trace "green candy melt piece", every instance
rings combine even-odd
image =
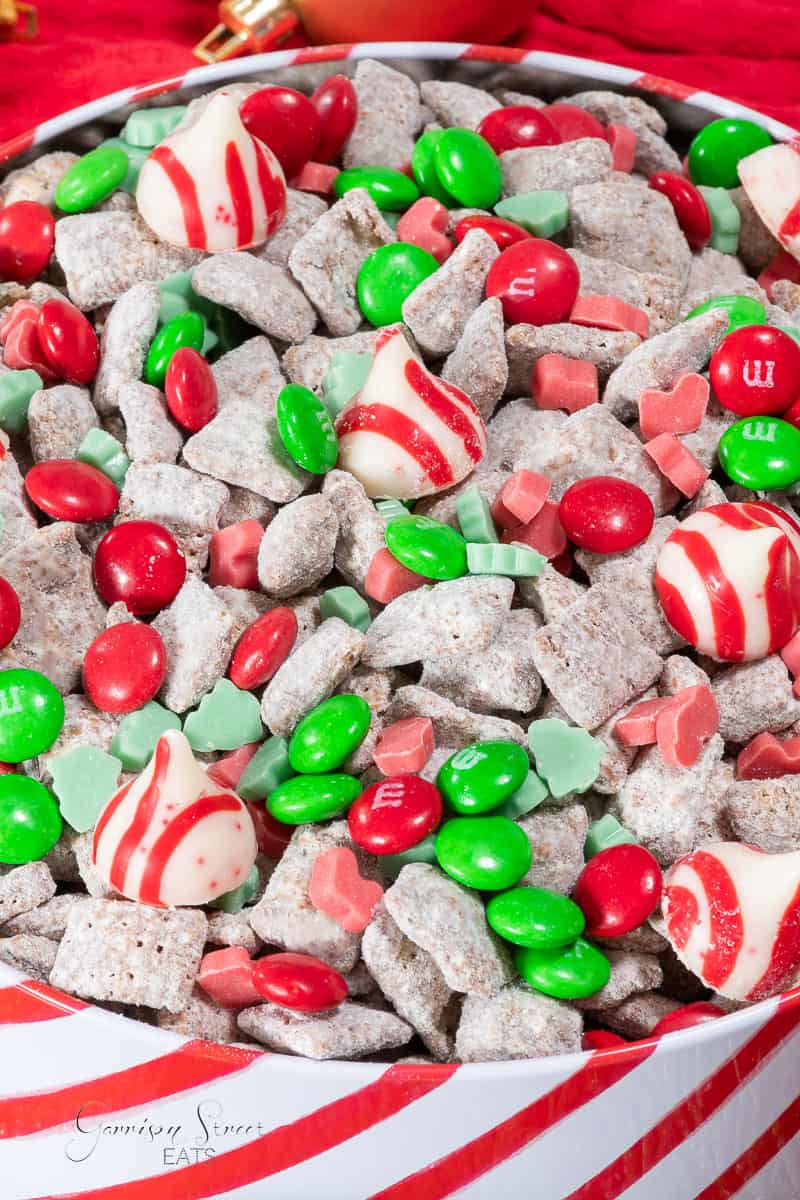
[[[474,575],[484,574],[499,575],[511,577],[536,577],[541,574],[547,564],[547,559],[537,551],[529,547],[514,543],[508,544],[483,544],[470,542],[466,545],[468,572]]]
[[[752,325],[766,324],[766,310],[761,302],[752,297],[732,295],[715,297],[693,308],[683,320],[688,320],[715,309],[723,309],[728,313],[729,321],[725,336],[737,328]]]
[[[236,790],[243,800],[263,801],[268,795],[282,784],[293,777],[294,773],[289,763],[288,744],[286,739],[278,735],[273,735],[266,740],[246,766],[239,780]]]
[[[754,122],[746,119],[724,117],[710,122],[697,133],[690,146],[688,157],[688,167],[691,180],[694,184],[726,189],[739,187],[738,164],[742,159],[771,144],[774,140],[763,128]]]
[[[10,370],[0,375],[0,428],[10,434],[17,434],[23,431],[26,425],[29,406],[34,393],[43,388],[43,381],[36,371],[29,369]]]
[[[721,437],[718,448],[719,462],[730,479],[744,487],[753,490],[776,490],[788,487],[800,480],[800,431],[788,422],[779,418],[763,416],[754,416],[741,419],[729,427]]]
[[[145,162],[150,153],[149,149],[131,145],[120,138],[112,138],[105,141],[100,145],[115,147],[126,154],[128,161],[128,169],[120,185],[120,189],[130,194],[135,195],[140,173]]]
[[[546,785],[533,770],[529,770],[527,777],[522,784],[497,810],[498,815],[503,815],[512,820],[516,820],[537,808],[547,797],[549,793]]]
[[[471,485],[456,498],[455,507],[462,534],[468,543],[498,543],[499,541],[488,501],[476,485]]]
[[[93,428],[87,432],[77,452],[76,458],[93,466],[110,478],[118,490],[122,489],[127,471],[130,466],[130,460],[122,444],[110,434],[98,428]]]
[[[458,203],[454,196],[449,193],[441,181],[437,172],[434,159],[434,150],[444,130],[429,130],[421,135],[415,144],[411,162],[413,175],[421,191],[426,195],[431,196],[447,206],[454,206]]]
[[[626,844],[636,844],[636,838],[609,813],[590,824],[584,846],[584,857],[587,861],[596,854],[617,845]]]
[[[170,730],[181,728],[181,721],[179,717],[155,701],[150,701],[141,708],[124,716],[121,720],[111,745],[111,754],[120,761],[125,771],[136,772],[143,770],[151,758],[160,735]]]
[[[122,183],[126,176],[129,164],[128,156],[120,146],[104,144],[85,154],[64,173],[55,189],[54,197],[56,206],[63,212],[78,213],[96,205],[113,193]]]
[[[402,321],[402,305],[420,283],[440,268],[437,260],[428,251],[406,242],[396,242],[379,247],[366,258],[360,267],[357,279],[357,296],[360,309],[365,318],[376,328]]]
[[[437,787],[452,810],[465,815],[490,811],[511,797],[523,784],[529,772],[528,756],[523,747],[511,741],[489,740],[474,743],[461,749],[447,759],[438,772]]]
[[[37,671],[23,668],[15,668],[0,671],[0,762],[17,763],[32,758],[50,748],[59,736],[64,723],[65,712],[63,698],[50,680]]]
[[[188,346],[201,353],[204,342],[206,330],[205,321],[199,313],[191,311],[177,315],[157,332],[150,345],[145,365],[145,377],[147,382],[153,386],[163,388],[169,362],[177,349]]]
[[[741,223],[740,213],[726,189],[722,187],[706,187],[702,186],[698,188],[706,203],[711,221],[712,231],[710,246],[723,253],[736,254]]]
[[[560,893],[537,887],[518,887],[492,897],[486,908],[487,922],[496,933],[507,941],[522,947],[550,949],[564,946],[574,941],[584,930],[585,918],[580,908],[571,900]]]
[[[569,218],[569,205],[567,193],[555,190],[541,190],[532,192],[518,194],[499,201],[495,206],[494,210],[497,215],[518,225],[540,238],[550,238],[555,234],[566,228]]]
[[[332,419],[336,418],[345,407],[362,388],[372,366],[373,358],[371,354],[354,353],[347,351],[340,351],[334,355],[323,379],[323,401]]]
[[[251,692],[240,689],[227,679],[219,679],[210,692],[203,696],[198,707],[185,718],[183,731],[193,750],[200,752],[209,752],[217,750],[232,751],[245,744],[260,741],[263,736],[259,701]]]
[[[493,207],[500,197],[502,189],[502,175],[499,160],[491,146],[483,137],[471,130],[459,128],[450,128],[441,132],[433,147],[433,162],[440,184],[463,206],[488,209]]]
[[[394,498],[388,498],[375,501],[375,508],[387,523],[396,518],[401,518],[408,515],[408,510],[402,500]]]
[[[579,936],[572,945],[548,949],[528,947],[518,949],[514,955],[515,965],[520,975],[533,988],[557,999],[577,999],[589,997],[602,989],[610,979],[610,964],[606,956],[583,938]]]
[[[369,728],[371,716],[370,707],[362,697],[352,694],[338,694],[318,705],[303,717],[296,727],[289,742],[289,759],[291,767],[297,772],[308,774],[329,773],[341,765],[363,740]]]
[[[319,475],[325,474],[335,466],[338,455],[338,441],[331,417],[323,401],[309,389],[301,385],[289,384],[278,395],[276,410],[277,429],[283,446],[294,462],[307,471]]]
[[[186,106],[179,105],[137,110],[131,114],[123,128],[121,136],[127,143],[138,148],[152,149],[172,132],[179,123],[187,110]]]
[[[431,834],[416,845],[398,854],[381,856],[380,861],[381,870],[384,878],[387,882],[394,881],[399,875],[404,866],[410,863],[421,862],[433,865],[437,862],[435,847],[435,834]]]
[[[237,888],[219,896],[208,904],[209,908],[217,909],[232,914],[240,912],[253,898],[259,889],[261,876],[257,866],[253,866],[245,881]]]
[[[467,573],[467,543],[459,533],[444,523],[422,515],[408,515],[391,520],[386,527],[385,536],[387,548],[400,563],[421,576],[441,581],[461,577]]]
[[[10,774],[0,777],[0,863],[14,865],[40,860],[49,852],[60,838],[63,826],[57,803],[51,792],[42,784],[28,776]]]
[[[320,599],[320,616],[324,620],[332,616],[338,617],[351,626],[365,632],[371,623],[371,617],[368,605],[363,597],[352,587],[344,585],[339,587],[329,589],[323,593]]]
[[[544,779],[552,795],[558,799],[572,792],[585,792],[597,778],[601,761],[606,753],[606,748],[600,740],[591,736],[587,731],[558,719],[550,718],[532,722],[528,730],[528,741],[535,760],[537,774]]]
[[[435,846],[438,863],[445,872],[464,886],[487,891],[500,891],[516,885],[530,869],[532,858],[531,844],[522,828],[506,817],[491,815],[452,818],[442,825],[436,836]]]
[[[85,745],[76,747],[50,759],[48,765],[52,778],[52,789],[57,797],[62,817],[76,832],[83,833],[93,828],[106,804],[116,792],[122,765],[121,761],[94,746]]]
[[[267,798],[267,809],[275,819],[287,824],[294,825],[333,819],[345,813],[352,802],[361,793],[361,786],[358,780],[352,776],[344,774],[325,774],[321,775],[299,775],[278,786]]]
[[[419,189],[415,183],[400,171],[384,166],[372,166],[367,165],[340,171],[334,182],[334,193],[340,198],[352,189],[359,188],[366,190],[372,198],[379,209],[384,211],[401,212],[411,207],[420,195]]]

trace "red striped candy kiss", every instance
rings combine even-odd
[[[761,219],[783,247],[795,258],[800,258],[800,156],[792,143],[777,143],[759,150],[740,161],[737,168],[741,184]]]
[[[252,820],[245,806],[235,793],[218,785],[197,765],[186,737],[179,731],[171,730],[160,737],[150,763],[140,775],[115,793],[101,814],[93,835],[92,858],[103,880],[126,898],[155,906],[201,905],[242,884],[256,859],[257,845]]]
[[[152,151],[142,168],[135,198],[140,214],[160,239],[175,245],[216,252],[243,249],[263,243],[276,231],[286,216],[286,188],[282,170],[273,153],[244,127],[234,101],[225,92],[214,95],[193,121],[175,130]]]
[[[667,538],[656,562],[655,585],[667,621],[696,649],[721,661],[754,661],[780,650],[800,627],[800,529],[783,511],[764,503],[714,505],[690,516]]]

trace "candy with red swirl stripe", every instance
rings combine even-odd
[[[800,141],[794,138],[791,142],[771,144],[739,161],[737,169],[741,183],[750,201],[763,222],[784,249],[796,259],[800,259]]]
[[[668,938],[680,960],[708,986],[729,999],[754,1001],[770,997],[792,985],[800,968],[800,851],[771,855],[739,843],[718,843],[701,848],[678,860],[667,873],[662,904]]]
[[[286,209],[286,188],[283,172],[273,153],[246,129],[230,96],[221,93],[214,96],[193,122],[179,128],[152,150],[141,171],[135,197],[140,215],[161,240],[178,246],[216,252],[243,249],[263,243],[274,234],[284,220]]]
[[[364,385],[338,417],[339,466],[355,474],[371,498],[414,499],[436,493],[461,482],[483,458],[487,444],[486,429],[476,406],[461,390],[432,374],[413,353],[399,326],[386,327],[377,341],[374,360]]]
[[[742,662],[760,659],[780,650],[800,627],[800,526],[784,511],[768,503],[734,503],[712,506],[688,517],[665,541],[656,564],[655,585],[664,614],[672,627],[700,652],[722,661]]]
[[[155,906],[202,905],[239,886],[246,878],[256,858],[257,846],[252,819],[239,796],[210,779],[195,760],[186,737],[179,730],[170,730],[159,738],[151,761],[141,774],[114,794],[101,814],[93,835],[92,859],[105,883],[128,899]]]

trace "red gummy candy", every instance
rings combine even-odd
[[[314,860],[308,888],[308,898],[314,907],[328,916],[348,932],[361,933],[371,921],[373,912],[383,895],[383,888],[378,882],[364,879],[360,874],[355,854],[347,846],[326,850]]]
[[[297,636],[297,620],[293,609],[279,607],[261,615],[244,631],[234,651],[229,669],[230,680],[238,687],[248,690],[261,686],[271,678],[289,655]]]
[[[642,846],[635,844],[621,844],[601,851],[590,859],[579,876],[572,894],[573,901],[580,907],[586,918],[586,934],[594,938],[617,937],[637,929],[655,910],[661,897],[662,883],[661,868],[652,854]]]
[[[87,649],[83,666],[84,690],[96,708],[103,712],[123,714],[139,709],[156,695],[164,681],[167,667],[166,649],[158,631],[151,626],[137,622],[123,622],[102,631]]]
[[[800,736],[792,737],[780,742],[772,733],[762,732],[752,739],[740,752],[736,761],[736,778],[744,780],[779,778],[791,774],[800,774]]]
[[[615,736],[623,745],[635,747],[656,744],[656,719],[672,702],[672,697],[661,697],[638,702],[622,717],[615,723],[613,731]]]
[[[415,775],[402,775],[388,778],[367,788],[353,803],[348,814],[350,833],[355,843],[372,854],[383,855],[400,853],[418,844],[439,825],[442,817],[442,797],[433,784]]]
[[[645,340],[649,335],[649,318],[646,312],[614,296],[585,293],[577,296],[569,316],[569,323],[590,327],[616,331],[632,331]]]
[[[316,957],[299,953],[278,953],[268,955],[254,962],[252,976],[253,982],[261,998],[268,1000],[283,1007],[302,1012],[322,1011],[340,1004],[348,995],[347,985],[341,974]]]
[[[221,787],[232,790],[236,790],[240,778],[245,768],[260,747],[260,742],[245,743],[245,744],[208,766],[206,773],[208,777]]]
[[[719,725],[719,713],[715,697],[708,686],[703,684],[683,689],[671,698],[670,703],[656,716],[656,739],[663,761],[669,766],[690,768],[698,761],[704,744],[717,732]]]
[[[30,498],[37,507],[55,519],[79,523],[105,520],[115,512],[119,501],[119,493],[111,480],[96,467],[75,459],[51,459],[32,466],[25,478],[25,488]]]
[[[280,859],[294,832],[293,827],[278,821],[268,812],[264,803],[255,801],[246,801],[245,803],[254,825],[259,852],[269,858],[276,860]]]
[[[373,753],[373,760],[380,771],[386,776],[411,774],[419,772],[431,756],[435,745],[432,721],[427,717],[411,717],[397,721],[383,729]]]
[[[206,953],[201,960],[198,975],[198,984],[220,1007],[233,1009],[246,1007],[261,1003],[263,998],[253,982],[253,963],[246,949],[240,946],[232,946]]]
[[[211,587],[228,586],[256,591],[259,587],[257,568],[258,551],[265,530],[256,519],[247,519],[226,527],[212,535],[209,545],[209,583]]]
[[[186,560],[172,534],[162,525],[149,521],[129,521],[112,528],[101,540],[95,553],[93,568],[95,587],[108,605],[121,600],[135,616],[158,612],[171,603],[184,583],[186,572]]]
[[[631,128],[625,125],[610,123],[605,130],[605,137],[611,149],[612,157],[612,166],[614,170],[628,173],[632,172],[635,160],[637,143],[637,135]]]
[[[707,409],[710,392],[709,382],[701,375],[692,372],[680,375],[669,392],[647,388],[641,392],[638,403],[641,434],[646,439],[652,439],[663,433],[678,435],[693,432],[699,428]]]
[[[496,498],[491,510],[494,520],[506,530],[532,521],[542,509],[549,493],[551,482],[546,476],[526,469],[519,469],[507,480]]]
[[[291,186],[297,190],[304,191],[323,196],[333,195],[335,181],[339,173],[339,169],[329,164],[308,161],[291,181]]]
[[[411,571],[403,565],[384,547],[376,552],[371,562],[365,579],[364,590],[367,596],[383,604],[387,604],[401,595],[428,583],[427,579]]]

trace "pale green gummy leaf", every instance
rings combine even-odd
[[[584,846],[584,858],[587,860],[603,850],[622,844],[636,844],[636,838],[610,814],[606,814],[590,824]]]
[[[496,214],[519,225],[538,237],[548,238],[564,229],[568,223],[569,213],[569,205],[567,193],[555,190],[539,190],[515,195],[499,201],[494,208]]]
[[[122,137],[130,146],[151,149],[168,136],[179,123],[186,111],[186,106],[166,106],[164,107],[138,110],[129,117],[122,131]]]
[[[35,392],[43,388],[43,382],[38,373],[31,369],[10,370],[0,375],[0,427],[9,434],[19,433],[25,428],[30,401]]]
[[[437,862],[435,850],[435,834],[430,834],[421,842],[407,850],[394,855],[380,856],[380,865],[385,881],[389,882],[397,878],[404,866],[410,863],[420,862],[433,864]]]
[[[738,241],[741,223],[740,214],[727,189],[704,186],[698,188],[706,202],[712,226],[711,247],[723,253],[736,254],[738,247]]]
[[[554,797],[561,798],[570,793],[586,791],[597,778],[601,762],[606,752],[604,744],[579,727],[571,726],[559,719],[551,718],[532,722],[528,730],[528,742],[534,757],[537,774],[544,779]]]
[[[214,318],[219,306],[196,293],[192,286],[193,268],[186,271],[176,272],[162,280],[158,284],[161,300],[159,316],[159,325],[165,325],[175,316],[190,310],[200,313],[206,320],[206,324]]]
[[[87,745],[73,748],[50,759],[48,767],[52,777],[52,789],[58,799],[60,810],[65,821],[77,832],[82,833],[92,829],[106,804],[116,791],[122,764],[119,758],[110,755],[96,747]]]
[[[181,729],[181,722],[179,717],[155,701],[150,701],[141,708],[123,717],[111,745],[111,753],[121,761],[123,769],[127,771],[141,771],[148,763],[153,753],[159,737],[170,729]]]
[[[468,570],[470,574],[489,574],[514,577],[535,577],[541,574],[547,563],[547,559],[531,548],[515,544],[502,545],[498,543],[484,544],[469,542],[466,548]]]
[[[111,435],[96,427],[87,432],[77,452],[78,459],[95,467],[101,471],[121,490],[131,461],[121,443]]]
[[[237,888],[221,895],[209,903],[208,907],[221,910],[227,913],[238,913],[252,900],[258,890],[260,882],[260,871],[254,866],[243,883]]]
[[[113,146],[124,151],[128,157],[128,170],[120,186],[122,190],[135,195],[141,170],[149,154],[149,149],[132,145],[120,137],[108,139],[101,144],[105,146]]]
[[[288,740],[275,734],[266,740],[246,766],[237,786],[237,792],[244,800],[263,800],[277,787],[295,774],[289,762]]]
[[[333,616],[338,617],[349,625],[364,633],[371,623],[371,618],[369,608],[363,597],[353,588],[349,586],[341,586],[326,590],[320,598],[320,614],[323,620]]]
[[[463,536],[468,542],[485,544],[498,543],[499,541],[488,501],[476,485],[471,485],[458,496],[455,503],[456,512]]]
[[[355,353],[347,351],[340,351],[334,355],[323,379],[323,400],[331,417],[335,419],[343,409],[363,386],[374,360],[372,354]]]
[[[234,750],[245,744],[260,741],[263,736],[259,701],[252,693],[238,688],[229,680],[224,678],[217,681],[212,690],[203,697],[198,708],[185,718],[183,732],[193,749],[200,752],[208,752],[216,750]]]
[[[549,793],[546,784],[534,771],[529,771],[528,775],[522,785],[499,807],[494,811],[498,815],[504,815],[513,821],[525,815],[537,807],[545,800]]]

